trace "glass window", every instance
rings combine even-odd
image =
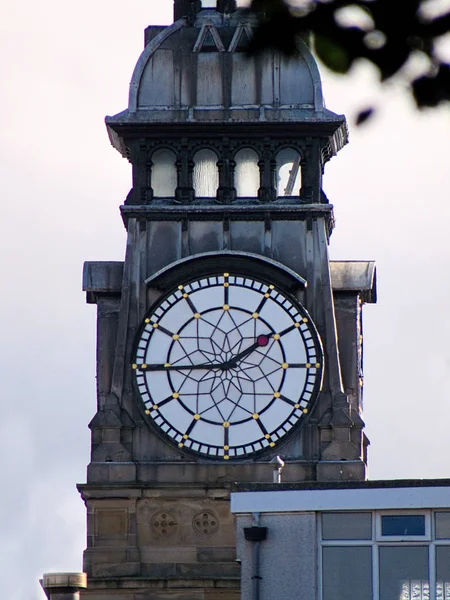
[[[425,535],[425,515],[382,515],[381,520],[381,532],[382,536],[420,536]]]
[[[413,598],[417,600],[424,600],[429,598],[428,548],[428,546],[403,546],[379,546],[379,574],[380,600],[409,600]]]
[[[300,196],[301,178],[301,158],[299,153],[295,150],[291,148],[287,148],[280,151],[277,156],[277,192],[278,196]]]
[[[152,168],[151,183],[154,197],[173,197],[177,186],[176,157],[173,151],[166,149],[162,149],[154,152],[151,158],[153,164]]]
[[[437,600],[448,600],[450,597],[450,546],[436,546],[436,596]]]
[[[351,599],[366,600],[372,600],[372,550],[370,546],[332,546],[323,548],[322,560],[323,576],[323,600],[347,600]]]
[[[450,538],[450,512],[435,512],[435,524],[436,538],[441,539]]]
[[[197,197],[216,197],[217,190],[219,183],[219,178],[217,166],[217,156],[212,150],[204,149],[197,152],[194,157],[194,165],[193,180],[195,192]]]
[[[258,164],[258,155],[253,149],[246,148],[237,152],[235,156],[236,167],[235,168],[235,186],[238,197],[257,197],[260,184],[260,172]]]
[[[322,514],[322,538],[325,540],[344,540],[361,539],[370,540],[372,537],[372,517],[371,513],[343,513],[326,513]]]

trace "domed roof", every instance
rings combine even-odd
[[[220,123],[239,122],[244,123],[277,122],[334,122],[337,129],[345,119],[324,108],[320,76],[314,58],[305,44],[299,40],[299,53],[293,57],[285,57],[272,50],[267,50],[260,56],[249,58],[243,50],[252,34],[252,25],[249,17],[239,11],[229,14],[203,9],[198,13],[194,24],[183,18],[166,28],[148,28],[148,42],[137,63],[131,80],[128,109],[114,117],[106,117],[107,125],[139,123]]]

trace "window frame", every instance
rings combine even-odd
[[[317,580],[318,600],[324,600],[323,593],[323,548],[333,546],[370,546],[372,550],[372,600],[380,600],[380,571],[379,548],[384,547],[428,546],[428,550],[429,596],[430,600],[436,599],[437,587],[436,567],[437,561],[437,554],[436,550],[438,546],[445,546],[450,547],[450,538],[436,538],[435,521],[435,513],[450,511],[450,510],[442,509],[423,509],[369,510],[365,509],[357,510],[328,510],[316,512],[317,540],[317,570],[318,576]],[[335,513],[368,512],[372,513],[372,539],[368,540],[359,539],[351,540],[338,539],[324,540],[322,536],[322,515],[330,512]],[[420,536],[381,536],[381,516],[392,515],[425,515],[425,534]]]
[[[150,170],[150,185],[153,198],[170,198],[175,197],[176,190],[178,185],[178,172],[176,164],[177,164],[178,156],[174,148],[168,145],[161,145],[153,148],[149,156],[149,160],[151,165]],[[173,166],[172,163],[167,163],[167,167],[170,164],[175,185],[171,194],[167,194],[161,195],[155,192],[154,181],[155,183],[155,175],[159,170],[159,165],[153,161],[156,154],[164,152],[165,151],[171,153],[174,159]]]
[[[450,545],[450,533],[448,537],[437,537],[436,528],[436,514],[441,513],[446,513],[450,514],[450,510],[442,509],[437,509],[432,511],[431,517],[432,535],[434,542],[439,545],[442,542],[444,542],[444,545]]]
[[[383,542],[410,542],[431,541],[431,510],[404,510],[396,509],[398,510],[380,511],[376,511],[376,541]],[[392,535],[390,536],[382,534],[382,516],[425,516],[425,533],[421,535]]]

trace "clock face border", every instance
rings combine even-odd
[[[182,279],[183,282],[168,291],[151,306],[137,335],[133,350],[133,384],[145,419],[162,438],[177,449],[199,458],[217,461],[235,461],[252,459],[284,442],[304,424],[316,400],[322,386],[324,357],[320,337],[314,324],[306,310],[293,296],[259,276],[255,277],[230,269],[230,272],[218,272]],[[219,311],[227,310],[229,315],[234,309],[235,314],[247,316],[246,327],[248,332],[249,323],[254,324],[253,340],[266,337],[264,333],[268,334],[269,341],[255,351],[262,353],[266,344],[271,352],[279,355],[279,382],[272,391],[273,398],[261,409],[249,414],[247,419],[235,421],[222,416],[222,422],[202,418],[201,412],[183,403],[183,395],[172,380],[177,378],[179,371],[168,363],[157,365],[147,365],[145,356],[153,336],[162,332],[172,339],[166,356],[169,356],[186,327],[193,327],[186,323],[171,332],[159,325],[174,305],[190,301],[190,296],[196,292],[212,288],[222,288],[224,295],[223,303],[202,311],[205,321]],[[271,301],[283,309],[291,322],[291,326],[283,328],[290,331],[278,331],[257,312],[258,307],[226,306],[228,287],[244,288],[260,294],[262,304]],[[287,364],[282,342],[285,334],[294,335],[298,333],[303,342],[306,359],[302,364]],[[156,400],[148,382],[152,375],[147,369],[161,368],[157,374],[167,377],[172,393],[163,399]],[[165,416],[162,406],[168,402],[180,404],[185,412],[190,413],[191,422],[183,427],[177,426]],[[257,426],[261,437],[244,443],[231,444],[229,440],[237,425],[241,426],[244,421],[249,421],[248,428]],[[215,444],[189,436],[201,420],[202,428],[206,422],[220,432],[221,443]],[[295,368],[304,374],[304,381],[300,383],[301,393],[293,399],[283,394],[283,386],[286,378],[291,378]],[[264,416],[270,408],[283,407],[285,413],[287,403],[290,411],[274,430],[267,429]],[[242,354],[242,346],[249,347],[249,339],[245,343],[237,344],[231,354]],[[197,317],[201,323],[201,316],[191,302],[192,324]],[[216,369],[217,378],[226,378],[225,369]],[[209,362],[205,357],[199,361],[197,357],[191,364],[203,364]],[[256,323],[262,324],[263,335],[257,335]],[[230,369],[238,380],[246,383],[236,370]],[[258,394],[255,390],[253,396],[256,404]],[[165,372],[163,367],[170,367],[174,370]],[[270,380],[262,371],[263,379]],[[227,360],[224,353],[220,360]],[[200,369],[193,373],[198,377]],[[240,410],[239,401],[235,405]],[[247,366],[248,373],[252,368]]]

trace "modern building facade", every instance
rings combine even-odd
[[[318,68],[307,45],[299,39],[297,55],[287,58],[272,50],[250,58],[244,52],[255,27],[250,14],[237,10],[234,0],[175,0],[172,26],[146,28],[145,45],[132,76],[127,110],[105,119],[111,143],[132,165],[132,187],[120,210],[128,238],[123,262],[86,262],[82,284],[89,303],[97,305],[97,410],[90,424],[92,443],[86,482],[77,486],[87,507],[87,543],[83,576],[46,575],[43,584],[49,597],[67,600],[80,592],[83,600],[233,600],[250,598],[248,549],[258,542],[262,557],[270,539],[243,542],[243,525],[253,534],[249,513],[264,513],[264,520],[281,517],[284,527],[293,520],[269,502],[262,510],[240,503],[250,485],[262,492],[273,480],[274,466],[284,463],[283,482],[313,490],[349,484],[366,489],[368,441],[364,433],[362,306],[376,301],[376,269],[372,261],[329,261],[328,245],[334,226],[334,210],[321,186],[326,163],[348,142],[345,118],[325,108]],[[283,596],[315,600],[321,592],[319,556],[327,569],[345,562],[355,550],[350,541],[340,554],[323,534],[328,522],[311,500],[306,511],[297,503],[291,510],[303,555],[310,558],[300,569],[313,569],[301,595]],[[358,547],[376,544],[377,507],[367,503],[350,510],[363,515],[350,518],[367,536]],[[250,592],[266,599],[277,597],[263,585]],[[424,523],[437,523],[431,504]],[[426,544],[441,544],[429,537]]]
[[[232,511],[236,516],[237,552],[242,568],[242,598],[266,600],[277,598],[301,600],[315,599],[320,600],[447,600],[450,596],[450,480],[377,481],[265,486],[238,486],[231,498]]]

